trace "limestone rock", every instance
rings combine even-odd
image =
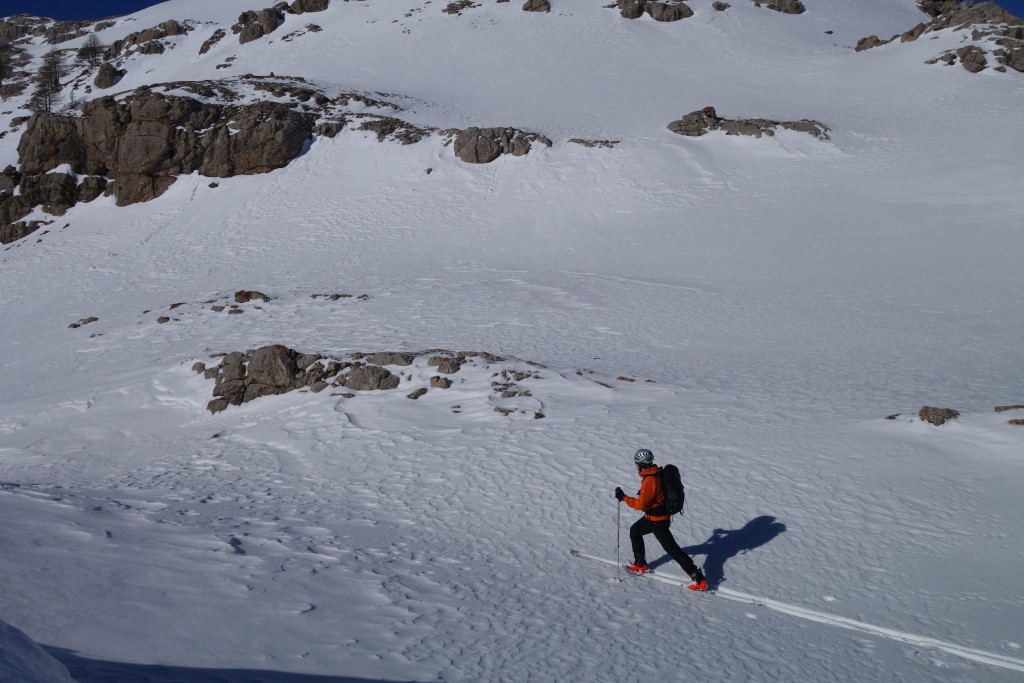
[[[94,80],[94,84],[97,88],[104,89],[110,88],[117,84],[126,73],[125,70],[118,69],[108,62],[104,62],[99,68],[98,72]]]
[[[514,156],[522,156],[529,152],[533,143],[538,142],[550,147],[552,143],[548,138],[535,133],[529,133],[513,128],[484,128],[472,127],[465,130],[459,131],[454,140],[453,149],[458,158],[467,163],[489,163],[503,154],[510,154]]]
[[[769,9],[788,14],[801,14],[807,10],[800,0],[767,0],[767,2],[762,1],[755,4],[762,4]]]
[[[651,0],[646,3],[646,12],[655,20],[661,22],[673,22],[693,16],[693,11],[686,5],[680,2],[676,3],[655,1]]]
[[[886,43],[876,35],[871,35],[861,39],[856,43],[855,51],[858,52],[864,51]]]
[[[780,127],[794,131],[807,133],[822,139],[828,139],[828,128],[820,122],[808,119],[793,121],[779,121],[761,118],[741,119],[729,119],[718,116],[713,107],[708,107],[686,114],[681,118],[668,124],[668,129],[681,135],[694,137],[704,135],[709,131],[722,130],[728,135],[748,135],[760,138],[762,135],[773,136],[776,129]]]
[[[938,408],[927,406],[923,406],[919,412],[919,418],[923,421],[925,421],[937,426],[944,424],[946,421],[954,419],[958,417],[960,413],[954,409],[948,408]]]
[[[295,360],[296,353],[282,345],[275,345],[262,347],[254,351],[248,365],[247,377],[250,382],[275,387],[290,387],[296,377],[298,370]]]
[[[239,36],[239,44],[245,44],[255,40],[275,31],[284,20],[284,12],[280,9],[274,7],[256,11],[246,11],[241,14],[236,24],[232,26],[233,33]]]
[[[372,355],[366,358],[366,362],[373,365],[390,365],[407,366],[411,364],[416,357],[411,354],[396,352],[381,352]]]
[[[972,73],[976,73],[985,69],[987,65],[987,61],[983,50],[974,45],[969,45],[957,50],[956,53],[960,60],[961,65],[968,71]]]
[[[346,388],[358,391],[387,390],[396,388],[399,384],[400,378],[384,368],[372,365],[359,365],[351,368],[345,378],[344,384]]]
[[[226,36],[226,31],[221,28],[217,28],[214,32],[201,46],[199,52],[200,55],[206,54],[215,45]]]
[[[642,17],[646,8],[647,0],[617,0],[616,6],[620,11],[621,16],[628,19],[636,19]]]
[[[300,14],[314,12],[321,12],[327,10],[329,5],[329,0],[294,0],[287,10],[289,14]]]
[[[100,176],[112,181],[111,189],[120,207],[159,196],[173,183],[177,175],[197,172],[214,178],[267,172],[282,167],[301,153],[312,131],[316,114],[296,111],[284,104],[269,102],[235,106],[204,103],[196,99],[141,90],[119,102],[107,96],[83,105],[83,117],[38,113],[31,118],[17,148],[23,175],[40,175],[62,164],[69,164],[76,174]],[[0,208],[0,219],[10,223],[21,216],[4,215]]]

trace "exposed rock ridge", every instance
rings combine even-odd
[[[256,40],[277,30],[285,21],[285,14],[300,14],[324,11],[329,7],[329,0],[295,0],[290,5],[286,2],[280,2],[271,7],[260,10],[252,10],[244,12],[240,15],[237,22],[231,28],[233,33],[239,36],[239,43],[244,44]]]
[[[121,206],[150,200],[162,194],[181,175],[196,172],[214,179],[267,172],[281,168],[304,151],[313,136],[334,137],[348,126],[376,134],[378,139],[410,144],[441,132],[434,128],[415,125],[387,113],[402,110],[396,104],[364,93],[343,93],[330,97],[299,78],[246,76],[226,81],[177,82],[147,87],[116,97],[103,97],[84,104],[80,116],[39,112],[29,119],[18,146],[20,168],[10,168],[0,176],[0,244],[16,240],[32,232],[36,224],[17,223],[36,207],[58,216],[77,203],[90,201],[101,194],[113,194]],[[461,161],[486,164],[504,154],[518,156],[528,153],[534,144],[552,145],[551,141],[542,135],[513,128],[476,128],[443,130]],[[121,73],[110,67],[101,84],[116,82]],[[74,175],[51,171],[66,163]],[[245,101],[247,89],[250,100],[256,92],[263,101]]]
[[[190,31],[191,27],[173,20],[169,20],[154,27],[130,34],[108,46],[104,54],[104,59],[109,62],[132,52],[137,52],[141,54],[161,54],[165,49],[160,39],[172,36],[183,35]]]
[[[519,156],[527,154],[536,142],[550,147],[552,143],[550,139],[537,133],[532,133],[509,127],[500,127],[484,128],[472,127],[461,131],[446,131],[455,134],[453,148],[455,155],[464,162],[481,164],[493,161],[504,154]]]
[[[1024,73],[1024,21],[993,2],[985,2],[974,5],[962,5],[954,0],[921,0],[918,7],[934,18],[928,22],[922,22],[903,34],[897,34],[888,39],[882,39],[875,35],[868,36],[858,41],[855,49],[859,52],[890,43],[898,39],[903,43],[915,41],[924,35],[945,29],[962,30],[973,27],[971,38],[974,44],[959,49],[955,52],[949,51],[927,62],[933,64],[940,62],[950,65],[959,57],[962,67],[975,74],[988,66],[985,47],[975,44],[983,41],[997,46],[991,52],[1002,66],[997,68],[1003,72],[1008,67]]]
[[[346,389],[346,397],[354,397],[356,391],[385,391],[398,388],[402,381],[401,368],[406,368],[425,357],[419,364],[437,374],[429,378],[429,387],[436,389],[448,389],[453,381],[440,375],[456,375],[466,364],[477,364],[487,368],[492,364],[505,362],[504,358],[485,352],[454,352],[442,349],[433,349],[417,352],[400,352],[352,353],[342,357],[328,355],[303,353],[279,344],[248,351],[223,354],[218,365],[208,369],[204,363],[195,363],[193,370],[214,381],[213,398],[206,407],[213,413],[219,412],[231,405],[240,405],[264,396],[277,395],[305,388],[317,394],[330,386]],[[492,382],[492,386],[504,399],[530,395],[514,383],[535,376],[535,371],[510,371],[506,368],[493,376],[506,380]],[[418,398],[427,393],[427,388],[422,386],[408,398]]]
[[[678,134],[686,136],[701,136],[710,131],[722,130],[728,135],[749,135],[759,138],[763,135],[773,136],[777,127],[807,133],[821,139],[829,139],[828,128],[822,123],[814,120],[806,119],[795,121],[779,121],[761,118],[737,119],[728,119],[718,116],[713,106],[692,112],[668,124],[668,129]]]
[[[630,19],[638,19],[646,13],[654,20],[664,22],[670,22],[692,17],[694,14],[691,8],[679,0],[617,0],[616,6],[620,11],[621,16]]]

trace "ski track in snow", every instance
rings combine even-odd
[[[928,637],[911,634],[843,617],[725,588],[712,589],[711,594],[727,599],[770,609],[798,618],[887,638],[899,642],[917,646],[931,648],[971,660],[1017,671],[1024,671],[1024,660],[966,647]],[[682,577],[660,572],[647,573],[643,578],[647,578],[678,586],[685,586],[690,582]],[[573,556],[596,561],[621,569],[618,562],[572,550]]]

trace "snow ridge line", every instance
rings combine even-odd
[[[719,588],[709,593],[718,597],[734,601],[766,608],[803,619],[882,637],[894,641],[917,646],[936,649],[955,656],[998,667],[1024,672],[1024,660],[1000,654],[963,646],[929,637],[912,634],[786,603],[779,601],[725,588]],[[653,572],[643,576],[669,584],[679,585],[689,580],[678,576]],[[613,566],[618,566],[615,561],[571,550],[571,554],[575,557],[597,561]]]

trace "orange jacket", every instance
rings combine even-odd
[[[664,511],[665,496],[658,475],[662,470],[657,464],[640,471],[639,474],[642,478],[641,486],[637,497],[626,496],[624,500],[628,507],[645,512],[645,518],[653,521],[662,521],[670,519],[669,515],[657,513]],[[652,510],[656,514],[651,514]]]

